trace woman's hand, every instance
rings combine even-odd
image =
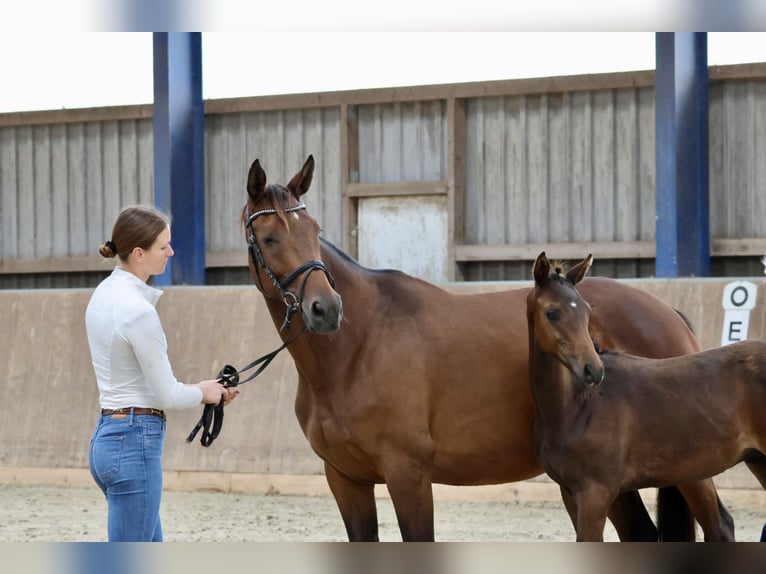
[[[204,404],[218,404],[223,396],[224,401],[224,405],[228,405],[239,393],[238,389],[226,388],[216,379],[212,379],[199,382],[196,386],[202,390],[203,397],[201,402]]]

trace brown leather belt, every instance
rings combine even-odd
[[[151,415],[159,417],[164,420],[166,417],[164,411],[159,409],[138,407],[123,407],[125,408],[113,409],[101,409],[101,415],[129,415],[131,412],[136,415]]]

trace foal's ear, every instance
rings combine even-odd
[[[248,194],[255,203],[264,192],[267,180],[266,175],[258,159],[255,159],[250,168],[248,176],[247,187]]]
[[[533,269],[533,274],[536,285],[543,286],[550,281],[550,263],[544,251],[536,259]]]
[[[592,265],[593,259],[592,254],[589,254],[585,259],[568,270],[565,277],[575,285],[583,279]]]
[[[307,192],[312,181],[315,164],[313,155],[309,155],[301,170],[294,175],[287,185],[288,190],[298,198]]]

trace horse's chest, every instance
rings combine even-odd
[[[378,476],[362,442],[362,437],[355,435],[340,416],[336,415],[333,411],[316,406],[311,413],[304,420],[300,422],[304,432],[313,450],[324,460],[329,462],[336,468],[349,476],[367,480],[376,480]]]

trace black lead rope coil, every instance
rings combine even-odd
[[[239,371],[231,365],[225,365],[216,378],[227,388],[243,384],[257,377],[270,363],[277,355],[306,331],[305,327],[292,337],[286,340],[275,350],[253,361]],[[209,447],[220,433],[223,422],[224,397],[217,405],[206,404],[201,418],[186,440],[187,443],[191,443],[200,430],[204,430],[200,440],[202,446]],[[239,375],[257,366],[259,367],[243,381],[239,381]]]
[[[203,431],[200,439],[201,445],[208,448],[219,435],[222,427],[224,414],[224,398],[222,397],[218,404],[205,404],[202,416],[197,424],[187,438],[186,442],[191,443],[201,429]],[[225,365],[221,371],[217,375],[218,382],[226,388],[236,387],[239,383],[239,373],[236,368],[230,365]]]

